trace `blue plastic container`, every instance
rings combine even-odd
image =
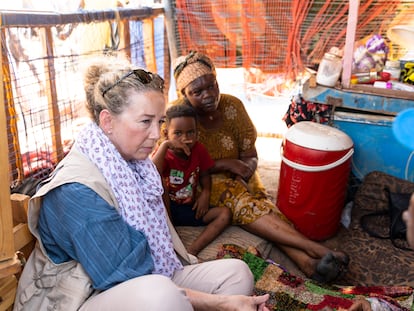
[[[333,126],[341,130],[350,136],[354,144],[354,154],[352,160],[352,171],[356,177],[362,180],[365,175],[373,171],[381,171],[400,178],[414,182],[414,151],[409,149],[397,141],[392,130],[392,124],[395,117],[362,114],[343,112],[335,112],[334,121]]]

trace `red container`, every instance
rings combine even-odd
[[[351,159],[353,152],[353,143],[350,137],[336,128],[309,121],[302,121],[290,127],[286,133],[282,146],[281,163],[277,201],[277,205],[281,212],[293,223],[297,230],[312,240],[324,240],[334,235],[339,228],[340,220],[345,201],[348,180],[351,168]]]

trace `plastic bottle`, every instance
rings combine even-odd
[[[352,74],[351,79],[351,83],[354,84],[372,84],[376,81],[378,77],[378,73],[374,70],[376,69],[372,69],[371,71],[367,72],[360,72]]]
[[[374,87],[379,88],[388,89],[392,89],[392,82],[388,81],[387,82],[383,81],[375,81],[373,85]]]
[[[388,60],[389,61],[386,61],[384,69],[383,67],[383,72],[386,72],[390,73],[390,80],[395,81],[399,81],[401,72],[400,61],[394,61]]]
[[[341,73],[342,67],[342,58],[336,54],[330,53],[325,53],[317,71],[316,82],[321,85],[331,87],[335,86],[335,85],[338,80]]]

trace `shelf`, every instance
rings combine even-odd
[[[379,113],[394,116],[398,113],[408,108],[414,107],[414,94],[413,92],[382,89],[367,85],[354,85],[350,88],[331,88],[318,85],[315,87],[309,87],[309,83],[305,83],[303,90],[303,98],[308,101],[316,103],[326,104],[355,109],[363,111]]]

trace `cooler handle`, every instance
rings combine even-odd
[[[300,169],[300,170],[310,172],[325,171],[340,165],[347,161],[353,154],[354,152],[353,148],[350,149],[347,154],[346,154],[341,158],[332,163],[326,165],[318,166],[310,166],[293,162],[293,161],[289,160],[283,156],[283,148],[281,148],[281,157],[282,161],[286,163],[289,166],[293,168]]]

